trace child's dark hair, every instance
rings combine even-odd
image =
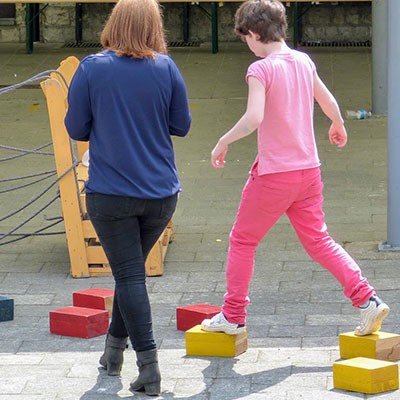
[[[279,41],[282,39],[286,39],[287,24],[285,7],[279,0],[246,0],[238,9],[235,15],[235,32],[240,36],[245,36],[251,31],[259,35],[261,43],[266,43],[272,41]]]

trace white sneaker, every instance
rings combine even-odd
[[[375,296],[374,296],[369,299],[369,304],[365,307],[360,307],[361,321],[359,326],[357,326],[354,332],[355,335],[360,336],[368,335],[372,333],[380,330],[382,322],[388,315],[391,309],[382,300]]]
[[[201,326],[202,330],[210,332],[223,332],[230,335],[237,335],[241,333],[246,331],[246,328],[244,324],[236,324],[228,322],[223,313],[221,312],[210,319],[206,319],[202,321]]]

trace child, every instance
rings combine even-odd
[[[329,131],[330,142],[340,148],[346,145],[347,135],[337,102],[318,75],[314,64],[306,54],[289,48],[285,42],[287,25],[284,6],[277,0],[248,0],[238,8],[235,18],[235,31],[255,55],[261,59],[250,65],[246,76],[249,92],[246,112],[230,131],[221,137],[211,153],[211,163],[216,168],[223,168],[229,145],[258,129],[258,154],[243,192],[237,216],[231,232],[226,271],[227,288],[221,313],[202,322],[202,329],[206,331],[218,331],[233,335],[241,333],[245,330],[246,307],[249,302],[248,292],[254,266],[255,251],[260,241],[283,214],[287,215],[307,253],[337,279],[344,288],[344,293],[361,312],[361,321],[354,333],[359,336],[367,335],[380,329],[382,322],[389,313],[389,307],[377,297],[374,289],[362,275],[359,267],[346,251],[329,236],[322,211],[323,199],[319,160],[313,130],[313,107],[315,98],[325,115],[332,121]]]

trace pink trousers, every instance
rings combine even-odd
[[[375,292],[362,275],[360,268],[345,250],[331,238],[327,230],[323,208],[323,185],[319,168],[257,176],[257,163],[252,168],[250,176],[244,188],[236,219],[230,234],[230,239],[226,270],[227,291],[225,295],[222,310],[228,320],[233,323],[241,324],[245,323],[246,313],[246,307],[249,302],[248,291],[254,268],[255,252],[258,245],[263,238],[283,214],[287,215],[300,241],[310,257],[333,275],[344,288],[344,295],[350,299],[354,308],[364,304]]]

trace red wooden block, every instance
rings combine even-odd
[[[95,288],[91,288],[86,290],[75,292],[73,294],[73,305],[79,307],[83,307],[103,310],[107,310],[111,318],[114,293],[114,290],[109,289]]]
[[[102,335],[107,333],[109,324],[109,319],[108,312],[104,310],[100,310],[81,307],[77,307],[71,306],[52,311],[50,313],[50,332],[57,335],[77,337],[82,338],[89,338]]]
[[[196,304],[192,305],[178,307],[176,309],[176,313],[177,329],[180,330],[185,331],[195,326],[200,324],[205,319],[211,318],[217,314],[221,311],[221,308],[222,307],[208,304]]]

